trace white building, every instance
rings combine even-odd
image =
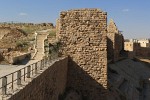
[[[140,46],[143,47],[150,47],[150,39],[140,39],[139,38],[138,43],[140,43]]]
[[[140,47],[150,47],[150,39],[131,39],[127,42],[140,43]]]

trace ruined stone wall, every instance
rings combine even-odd
[[[107,33],[107,57],[109,60],[114,59],[114,47],[115,49],[114,45],[115,39],[115,34],[111,33]]]
[[[144,57],[145,58],[150,57],[150,48],[146,47],[142,47],[141,48],[140,43],[132,42],[124,42],[124,50],[129,51],[128,56],[129,54],[129,58],[131,58],[130,54],[131,56],[132,54],[132,58],[136,56],[140,57]]]
[[[59,99],[65,90],[67,78],[67,72],[68,62],[68,58],[64,58],[59,60],[58,60],[42,73],[31,81],[31,82],[18,92],[12,95],[10,99],[8,100],[61,100],[63,99]]]
[[[109,25],[107,27],[107,42],[108,40],[107,44],[108,56],[107,54],[108,59],[113,59],[111,60],[117,61],[119,59],[121,51],[123,50],[124,46],[123,47],[124,43],[124,40],[123,35],[119,32],[117,27],[113,20],[111,18]]]
[[[148,56],[150,59],[150,48],[143,47],[139,47],[136,51],[136,56],[143,57],[147,58]]]
[[[115,42],[114,55],[114,61],[120,60],[119,59],[121,55],[122,50],[124,50],[124,39],[122,34],[120,33],[116,34],[115,35]]]
[[[140,47],[141,48],[139,43],[129,42],[124,42],[124,50],[128,51],[128,57],[131,58],[135,57],[137,53],[135,52],[139,51]]]
[[[66,92],[70,90],[71,89],[77,91],[78,94],[82,95],[82,97],[86,100],[107,100],[102,96],[106,96],[107,86],[107,39],[106,35],[107,29],[107,13],[102,11],[98,9],[81,9],[77,10],[72,10],[61,12],[60,17],[60,32],[57,34],[60,41],[62,45],[61,46],[60,55],[70,55],[68,73],[67,88]]]
[[[120,34],[112,33],[108,33],[107,36],[107,48],[108,52],[107,50],[108,53],[107,58],[110,60],[111,59],[115,61],[119,60],[119,58],[121,55],[120,54],[124,47],[123,44],[124,46],[124,41],[122,40],[124,40],[122,35]]]

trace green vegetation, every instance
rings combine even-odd
[[[27,42],[29,41],[19,40],[16,42],[16,50],[23,51],[28,51],[28,49],[30,44]]]
[[[34,33],[35,31],[39,30],[38,27],[31,26],[33,27],[29,26],[26,26],[22,28],[23,31],[28,34]]]
[[[61,43],[59,41],[53,44],[50,44],[49,53],[51,56],[55,56],[54,55],[58,56],[58,54],[60,47]]]
[[[16,44],[17,47],[24,47],[28,45],[27,41],[17,41]]]
[[[49,32],[49,36],[56,36],[56,30],[52,30]]]

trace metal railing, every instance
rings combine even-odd
[[[49,65],[52,59],[49,57],[45,58],[43,58],[43,59],[32,64],[28,65],[24,67],[23,68],[11,73],[0,78],[0,87],[1,95],[7,95],[9,92],[10,90],[11,92],[15,91],[16,88],[24,84],[22,83],[25,82],[32,77],[36,76],[38,73],[39,72],[43,70],[45,68],[50,66],[47,65]],[[55,59],[57,58],[52,58]]]

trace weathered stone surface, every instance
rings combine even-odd
[[[124,46],[123,47],[124,43],[123,35],[119,32],[117,27],[113,20],[111,18],[109,25],[107,27],[107,48],[108,56],[107,54],[108,59],[112,59],[113,61],[117,61],[119,59],[121,51],[122,51]]]
[[[111,19],[107,28],[108,33],[119,33],[118,29],[116,25],[113,20],[114,19]]]
[[[83,98],[87,100],[99,100],[103,97],[104,100],[107,92],[107,50],[107,40],[106,36],[107,28],[107,13],[102,11],[98,9],[79,9],[75,10],[72,10],[61,12],[60,16],[59,23],[57,24],[59,28],[57,32],[57,36],[60,41],[62,45],[61,46],[60,55],[70,55],[68,73],[67,88],[71,88],[78,91],[78,92],[82,94]]]

